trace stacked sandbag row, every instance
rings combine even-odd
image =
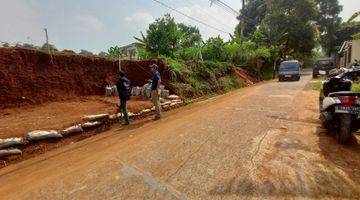
[[[20,137],[4,139],[0,139],[0,158],[5,157],[16,155],[21,155],[22,151],[17,147],[19,147],[28,143],[49,139],[60,139],[77,133],[81,133],[88,130],[101,126],[104,122],[108,120],[117,121],[123,117],[122,113],[119,113],[111,115],[107,114],[89,115],[84,116],[82,119],[84,123],[71,126],[67,128],[60,131],[52,130],[39,130],[33,131],[26,133],[24,138]],[[160,105],[165,109],[173,108],[182,104],[182,100],[178,96],[174,95],[170,95],[168,99],[172,99]],[[136,114],[129,112],[129,117],[132,117],[147,114],[154,111],[155,109],[154,107],[150,109],[145,109]]]
[[[106,86],[105,89],[105,96],[118,96],[118,93],[116,85],[112,86]]]
[[[14,155],[20,155],[23,153],[16,147],[23,145],[24,143],[24,142],[23,138],[19,137],[15,137],[17,138],[0,139],[0,158],[5,157],[11,156]]]

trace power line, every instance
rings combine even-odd
[[[186,17],[203,25],[218,31],[223,33],[230,34],[229,32],[222,30],[206,23],[202,21],[188,15],[168,5],[158,0],[152,0],[155,2],[175,12]]]
[[[245,23],[251,23],[249,24],[257,25],[258,23],[257,21],[237,11],[227,4],[220,0],[208,0],[212,3],[216,2],[218,6],[222,8],[226,11],[228,12],[226,13],[234,14],[241,19],[241,17],[244,21],[244,19],[248,21]]]
[[[237,16],[241,15],[239,14],[241,13],[236,10],[232,8],[232,7],[220,0],[210,0],[211,5],[212,3],[216,3],[216,4],[229,12],[229,13],[234,14]]]
[[[230,30],[233,31],[234,27],[231,27],[226,24],[218,19],[212,15],[209,15],[210,19],[211,18],[218,23],[224,26]],[[191,6],[194,5],[190,0],[186,0],[186,2],[189,3],[187,4]]]

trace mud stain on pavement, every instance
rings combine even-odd
[[[252,143],[252,158],[245,166],[247,172],[241,174],[237,174],[221,183],[217,183],[209,193],[217,197],[222,197],[222,199],[246,198],[265,199],[279,199],[298,198],[315,199],[319,198],[334,199],[360,199],[360,146],[358,143],[348,146],[343,146],[337,143],[335,139],[325,134],[318,119],[317,109],[315,108],[317,99],[317,92],[309,91],[304,91],[294,99],[294,103],[298,104],[297,108],[287,116],[276,117],[280,127],[286,125],[286,128],[274,129],[270,130],[264,134],[255,138]]]

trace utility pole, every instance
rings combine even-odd
[[[46,38],[46,42],[47,52],[49,53],[51,60],[52,65],[53,63],[53,59],[50,49],[48,37],[48,33],[47,28],[44,28]]]
[[[244,37],[244,33],[245,23],[245,19],[243,15],[244,10],[245,6],[245,0],[241,0],[242,2],[242,7],[240,13],[240,33],[241,41]]]

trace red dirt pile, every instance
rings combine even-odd
[[[30,104],[39,104],[44,102],[65,100],[80,96],[97,95],[103,95],[106,84],[114,84],[118,77],[118,61],[94,56],[90,57],[64,53],[54,53],[52,62],[49,54],[35,50],[19,48],[0,48],[0,109]],[[127,72],[127,75],[132,82],[134,86],[142,86],[151,76],[148,65],[158,63],[165,85],[168,81],[169,74],[162,60],[130,61],[125,61],[122,61],[123,70]]]

